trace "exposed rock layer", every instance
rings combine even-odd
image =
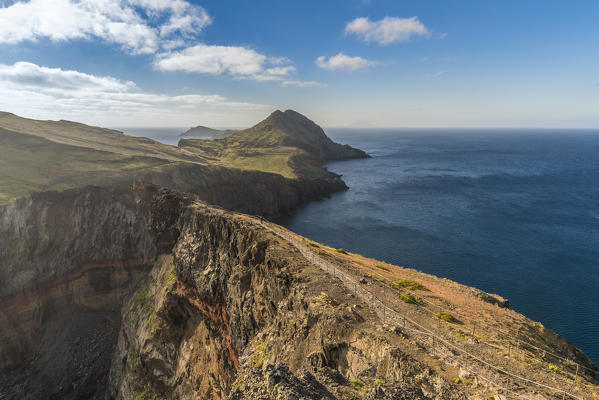
[[[370,309],[337,281],[302,257],[296,248],[276,236],[249,217],[210,207],[170,190],[141,183],[129,188],[82,188],[59,193],[43,193],[0,207],[0,339],[0,393],[15,399],[59,398],[190,399],[346,398],[461,399],[472,389],[485,394],[482,381],[476,390],[452,381],[461,372],[450,365],[442,366],[401,334],[386,327]]]

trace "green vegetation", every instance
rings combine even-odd
[[[386,383],[381,379],[377,378],[375,380],[375,384],[378,386],[382,386]]]
[[[550,372],[558,373],[560,370],[559,366],[551,363],[548,363],[547,367]]]
[[[3,131],[0,127],[0,202],[41,190],[64,190],[69,188],[91,184],[100,184],[107,181],[116,182],[133,182],[140,171],[148,170],[171,162],[148,157],[128,156],[100,151],[92,149],[55,143],[46,139],[24,134],[19,134]]]
[[[341,248],[334,250],[338,253],[347,255],[348,254],[344,249]]]
[[[173,289],[175,285],[177,278],[176,268],[174,262],[172,262],[171,267],[169,271],[168,279],[166,283],[166,289],[167,293],[170,293]]]
[[[357,378],[350,378],[349,381],[352,386],[357,390],[362,390],[360,389],[364,388],[365,384],[364,382]]]
[[[392,287],[393,287],[398,290],[402,289],[419,290],[428,290],[425,286],[418,282],[412,280],[404,279],[400,279],[390,283]]]
[[[130,364],[133,369],[137,369],[140,365],[141,364],[141,360],[140,356],[136,351],[132,344],[131,346],[130,344],[129,351],[129,358]]]
[[[266,340],[260,344],[259,343],[254,352],[253,364],[256,369],[261,369],[263,366],[265,361],[268,357],[267,346],[268,348],[268,343]]]
[[[312,302],[316,304],[328,304],[332,303],[332,301],[329,296],[323,293],[322,295],[314,299]]]
[[[417,304],[417,300],[413,295],[404,293],[400,295],[400,300],[404,302],[404,303],[413,304]]]
[[[134,395],[133,400],[160,400],[160,399],[157,394],[155,394],[150,386],[146,386],[142,392],[139,392]]]
[[[150,283],[148,279],[144,279],[140,284],[135,294],[133,301],[132,308],[128,311],[131,313],[136,313],[133,320],[136,325],[139,321],[139,317],[140,313],[143,313],[146,322],[151,328],[155,328],[157,324],[157,315],[155,311],[154,300],[153,295],[150,289]]]
[[[240,376],[238,376],[236,380],[234,382],[232,386],[231,393],[232,393],[240,389],[242,389],[241,388],[243,384],[243,378]]]
[[[433,317],[434,316],[442,320],[449,322],[453,322],[457,321],[455,317],[450,313],[446,312],[436,312],[438,313],[433,313]]]
[[[373,264],[373,266],[377,268],[385,271],[389,271],[389,268],[388,267],[382,266],[378,264]]]
[[[457,384],[462,383],[462,381],[459,377],[455,377],[453,381]]]

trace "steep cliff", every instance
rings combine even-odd
[[[41,393],[61,396],[102,398],[111,353],[119,327],[121,301],[151,267],[157,255],[170,250],[177,236],[176,224],[184,198],[147,185],[139,185],[135,189],[91,187],[66,191],[38,193],[0,207],[0,358],[1,384],[20,388],[18,397],[41,398]]]
[[[511,378],[443,343],[464,348],[487,362],[550,387],[564,388],[578,396],[598,396],[595,367],[579,350],[541,325],[499,305],[500,298],[436,277],[370,260],[305,240],[272,224],[261,224],[254,218],[210,207],[190,197],[142,182],[132,187],[99,188],[94,187],[38,194],[0,207],[0,358],[0,395],[12,399],[60,398],[171,399],[365,398],[444,399],[481,398],[514,392],[529,398],[555,398],[551,390]],[[457,317],[452,321],[443,321],[434,315],[433,301]],[[575,377],[568,364],[559,364],[549,354],[559,354],[580,367]],[[509,331],[507,337],[527,342],[510,348],[499,330]],[[476,334],[468,341],[471,324],[463,315],[475,316]],[[404,319],[392,317],[399,312],[422,327],[417,329]],[[380,296],[387,296],[387,311],[376,304]],[[531,346],[543,346],[544,354],[536,358]]]

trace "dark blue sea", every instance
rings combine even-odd
[[[585,351],[595,362],[599,363],[599,131],[561,130],[406,130],[387,131],[328,130],[328,134],[336,141],[363,149],[371,155],[371,159],[337,162],[326,165],[329,170],[342,175],[350,189],[327,200],[308,204],[276,221],[294,231],[317,241],[399,265],[411,267],[507,297],[514,309],[554,330]]]

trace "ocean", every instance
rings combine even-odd
[[[556,331],[580,348],[599,364],[599,131],[537,130],[503,130],[403,129],[399,130],[327,130],[333,140],[363,149],[371,155],[371,159],[336,162],[327,165],[328,170],[342,175],[350,189],[327,200],[308,204],[275,221],[313,240],[398,265],[407,266],[509,298],[512,308]]]
[[[176,146],[181,138],[179,135],[183,132],[187,131],[189,128],[182,127],[160,128],[127,128],[118,127],[113,129],[123,132],[127,135],[150,138],[165,144]],[[193,137],[185,137],[189,139]]]
[[[327,169],[342,175],[350,189],[323,201],[310,203],[275,221],[298,233],[316,241],[398,265],[410,267],[509,298],[512,308],[556,331],[584,351],[595,363],[599,363],[599,131],[567,130],[413,129],[379,130],[327,129],[327,133],[333,140],[366,150],[373,158],[329,163]],[[121,129],[130,134],[151,137],[162,142],[177,145],[177,134],[186,129]]]

